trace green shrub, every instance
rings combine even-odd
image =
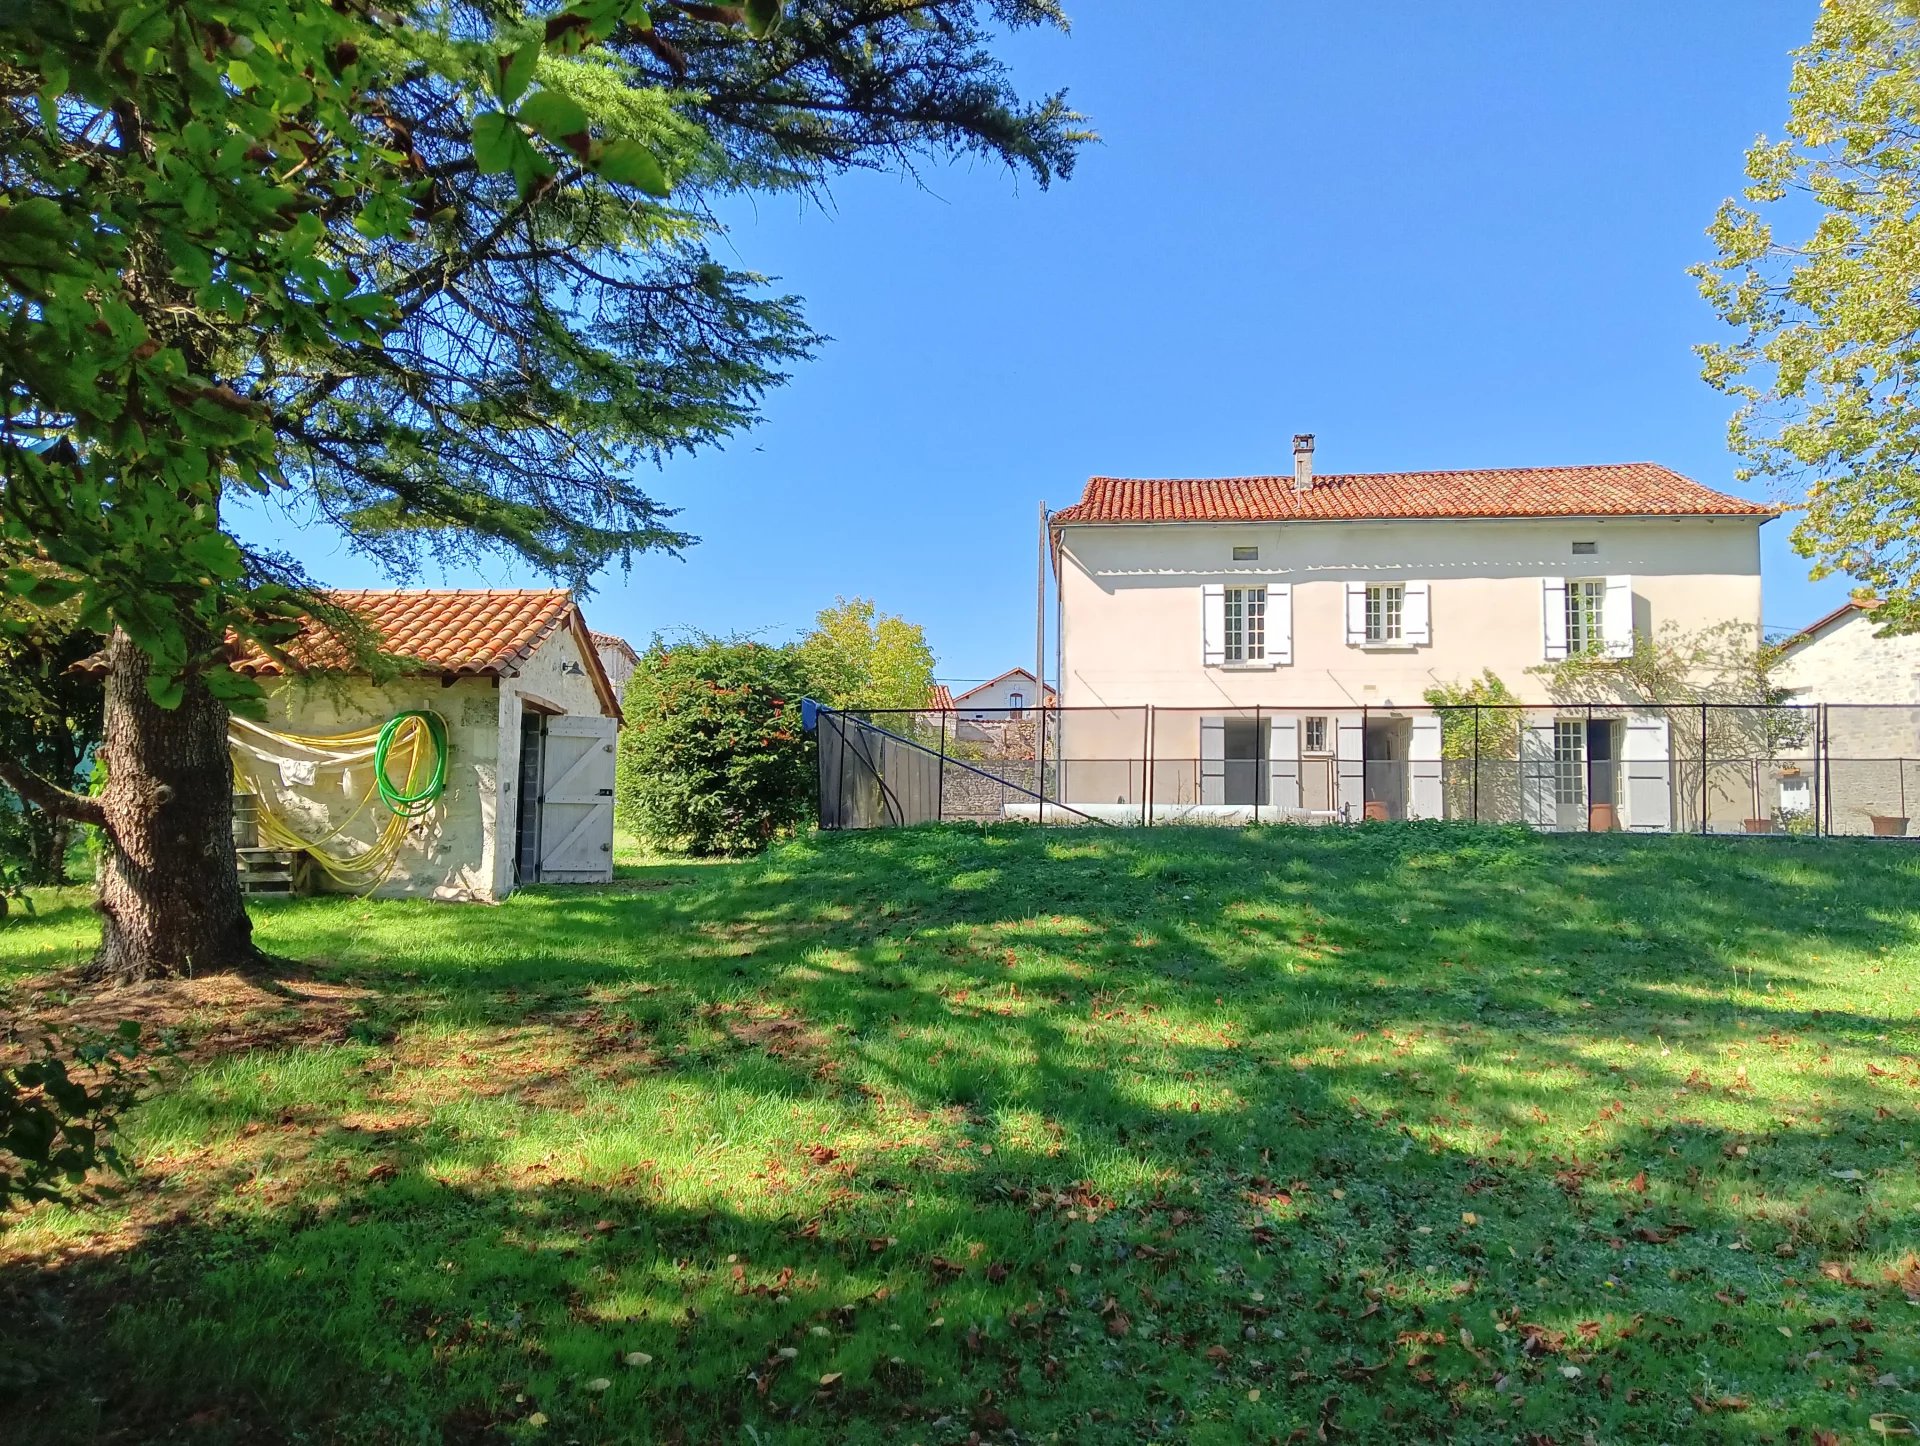
[[[709,855],[755,851],[806,822],[814,809],[816,786],[814,745],[801,726],[801,701],[808,688],[806,667],[795,649],[738,640],[701,638],[669,644],[655,639],[628,685],[617,772],[616,810],[623,825],[659,847]]]

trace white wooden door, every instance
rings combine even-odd
[[[612,881],[612,860],[616,722],[601,716],[563,715],[545,720],[545,783],[541,801],[539,881],[546,883],[595,883]]]

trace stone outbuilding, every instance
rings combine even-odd
[[[326,853],[349,858],[373,846],[382,828],[396,827],[373,789],[371,748],[327,741],[366,736],[400,714],[428,711],[444,719],[449,746],[444,788],[436,805],[408,824],[391,866],[377,881],[320,877],[318,886],[443,900],[498,901],[524,883],[598,883],[612,880],[615,741],[622,714],[582,611],[568,591],[371,590],[332,594],[374,631],[399,670],[381,681],[352,668],[350,652],[325,627],[313,622],[284,650],[295,667],[250,648],[232,666],[260,680],[267,692],[264,718],[236,719],[232,731],[238,797]]]

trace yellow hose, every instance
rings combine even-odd
[[[332,878],[351,890],[370,891],[392,874],[414,818],[392,813],[367,847],[351,852],[326,847],[361,817],[381,794],[378,765],[369,766],[369,786],[351,812],[320,836],[309,839],[271,803],[248,760],[248,744],[236,736],[231,740],[236,770],[252,785],[259,809],[259,835],[269,846],[306,852]],[[422,746],[434,742],[427,717],[414,713],[400,720],[385,756],[389,769],[405,748],[405,776],[397,792],[406,796],[419,792],[422,764],[430,750],[438,761],[439,749]],[[319,752],[351,753],[375,746],[386,726],[343,735],[319,736],[277,732],[235,719],[247,731]]]

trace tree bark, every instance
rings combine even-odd
[[[121,983],[261,966],[265,959],[254,945],[234,862],[232,831],[232,767],[227,738],[228,709],[209,692],[201,670],[190,669],[180,705],[170,710],[157,707],[148,693],[149,660],[125,635],[116,633],[109,643],[102,755],[109,774],[101,797],[107,846],[99,890],[104,936],[93,966],[96,975]],[[206,658],[212,648],[192,648],[191,655]]]

